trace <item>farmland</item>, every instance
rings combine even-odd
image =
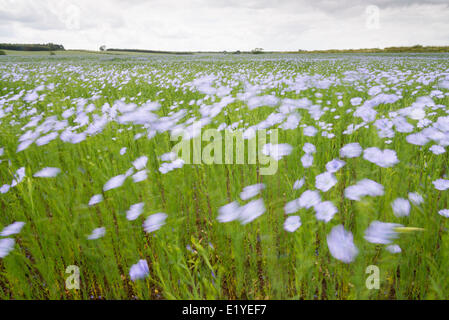
[[[178,57],[155,54],[99,54],[78,52],[14,54],[9,51],[0,60],[0,299],[449,299],[449,161],[446,148],[449,144],[449,54],[198,54]],[[229,132],[235,134],[235,145],[215,144]],[[175,152],[183,138],[190,146],[181,153]],[[378,279],[371,283],[369,270],[378,270]],[[191,147],[190,157],[183,153]]]

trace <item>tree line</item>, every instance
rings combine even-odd
[[[318,50],[299,50],[296,52],[305,53],[445,53],[449,52],[449,46],[431,46],[413,45],[415,46],[387,47],[382,49],[378,48],[349,49],[340,49]]]
[[[44,44],[18,44],[0,43],[0,49],[5,50],[27,51],[58,51],[65,50],[64,46],[59,44],[50,43]]]

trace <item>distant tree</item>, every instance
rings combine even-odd
[[[49,51],[65,50],[63,46],[64,45],[52,44],[54,43],[50,43],[43,45],[43,47],[47,47]]]
[[[106,45],[101,45],[103,46],[100,46],[99,50],[102,51],[106,51]]]
[[[241,52],[242,51],[238,50],[233,53],[235,54],[240,54]]]
[[[251,51],[253,54],[258,54],[263,53],[263,48],[256,48]]]

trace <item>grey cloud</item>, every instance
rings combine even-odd
[[[61,42],[68,48],[82,48],[97,49],[102,44],[112,47],[126,47],[168,50],[244,50],[260,47],[270,50],[281,50],[376,47],[416,44],[449,44],[449,0],[336,0],[186,0],[30,0],[0,0],[0,41],[17,42],[38,39]],[[377,5],[380,9],[380,28],[376,30],[366,29],[367,14],[365,10],[368,5]],[[71,7],[79,17],[79,28],[68,28],[66,23],[70,21]],[[13,1],[16,5],[10,6]]]
[[[63,30],[72,28],[79,30],[96,28],[100,24],[106,24],[111,27],[115,28],[125,25],[120,11],[116,12],[107,12],[107,7],[97,7],[97,3],[84,1],[52,0],[41,0],[37,1],[27,0],[20,0],[18,1],[4,1],[0,2],[0,20],[4,23],[19,23],[25,27],[37,30]],[[106,10],[106,14],[101,13]]]
[[[61,22],[56,15],[49,11],[44,7],[40,6],[35,2],[23,2],[22,5],[18,3],[13,6],[11,3],[2,4],[0,8],[0,20],[9,23],[19,23],[26,26],[34,29],[43,30],[56,29],[64,27]]]

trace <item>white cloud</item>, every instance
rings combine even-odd
[[[368,28],[366,24],[367,17],[366,8],[368,3],[361,0],[334,1],[328,0],[280,0],[276,1],[236,0],[154,0],[150,1],[136,0],[121,1],[117,0],[0,0],[0,42],[32,43],[39,42],[61,43],[67,48],[97,49],[102,43],[109,47],[172,50],[248,50],[259,46],[267,50],[285,50],[374,47],[421,44],[447,45],[449,41],[449,7],[446,0],[372,0],[369,4],[379,7],[379,23],[377,29]]]

